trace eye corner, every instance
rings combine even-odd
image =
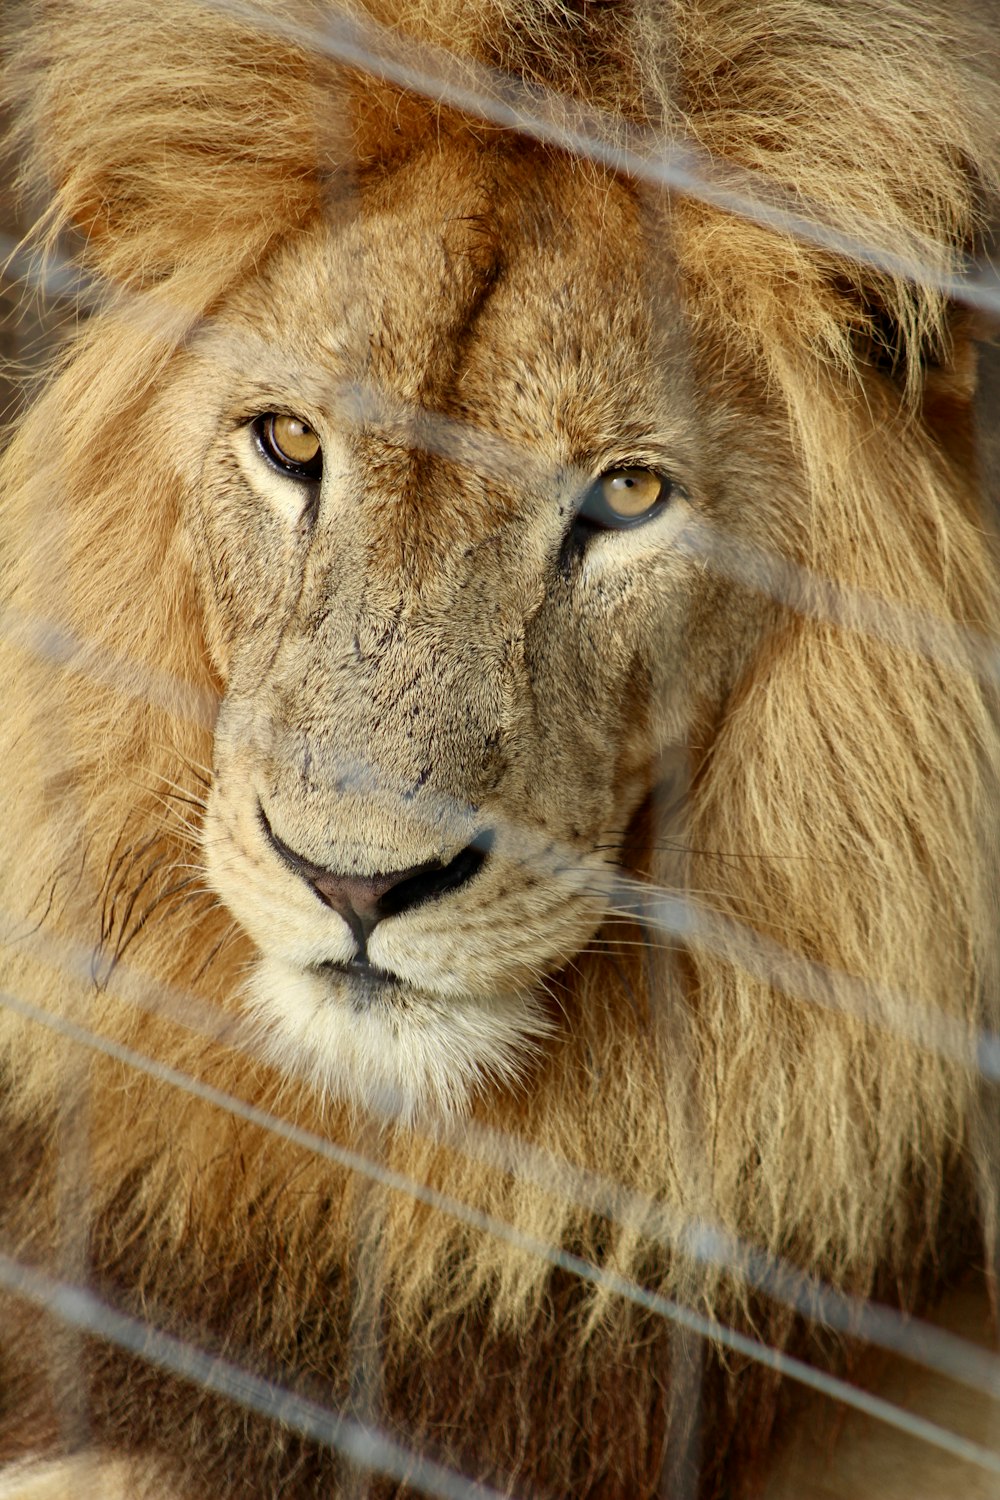
[[[257,414],[248,423],[258,448],[265,460],[280,473],[299,482],[315,485],[321,480],[323,469],[323,451],[318,435],[310,422],[297,414],[273,410]]]

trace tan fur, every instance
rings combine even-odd
[[[868,1500],[997,1500],[1000,1495],[1000,1473],[936,1448],[913,1436],[890,1428],[861,1411],[849,1411],[822,1397],[814,1401],[780,1453],[768,1481],[763,1500]],[[996,1452],[998,1400],[902,1359],[886,1363],[869,1383],[880,1398]],[[934,1312],[933,1320],[961,1337],[971,1347],[995,1348],[995,1326],[981,1288],[969,1282],[951,1291]]]
[[[941,292],[599,167],[335,64],[288,31],[323,21],[316,6],[271,6],[277,30],[195,4],[60,0],[18,38],[8,66],[28,181],[52,189],[40,237],[72,236],[101,303],[13,437],[3,468],[4,670],[14,701],[0,729],[9,860],[3,876],[4,990],[46,1013],[1,1017],[10,1166],[3,1245],[175,1334],[394,1432],[402,1443],[519,1492],[632,1497],[686,1485],[687,1389],[699,1395],[705,1492],[750,1480],[780,1401],[766,1371],[701,1355],[612,1284],[553,1269],[549,1246],[822,1362],[847,1358],[723,1265],[697,1258],[681,1231],[704,1224],[854,1293],[909,1299],[995,1225],[986,1102],[966,1042],[993,1023],[997,745],[991,663],[998,596],[967,437],[975,374],[967,324]],[[736,2],[570,6],[483,3],[371,7],[371,22],[557,89],[705,150],[924,264],[931,281],[957,274],[996,189],[998,103],[985,36],[956,6]],[[340,1461],[224,1401],[72,1337],[13,1301],[6,1455],[88,1446],[159,1455],[184,1496],[352,1493]],[[377,927],[370,956],[398,979],[371,1008],[316,967],[351,957],[348,928],[275,854],[257,820],[258,799],[280,838],[311,863],[362,877],[452,858],[486,828],[494,846],[474,881]],[[594,539],[582,561],[558,561],[575,496],[609,467],[663,468],[681,487],[655,523]],[[388,1185],[41,1023],[54,1017],[158,1061],[397,1173]],[[246,423],[272,409],[304,416],[324,438],[325,482],[319,513],[260,456]],[[687,938],[623,920],[638,892],[686,894],[699,925]],[[561,1162],[622,1185],[618,1201],[561,1173]],[[378,1388],[356,1380],[359,1340],[378,1349]],[[77,1426],[60,1419],[65,1392],[86,1387]]]
[[[65,1463],[17,1465],[0,1478],[0,1500],[140,1500],[141,1495],[156,1494],[159,1500],[172,1500],[161,1487],[150,1491],[125,1465],[118,1463],[103,1463],[88,1455]]]

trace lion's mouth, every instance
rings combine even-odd
[[[244,999],[259,1027],[265,1055],[283,1071],[308,1078],[319,1091],[369,1107],[376,1103],[404,1121],[426,1113],[463,1114],[477,1094],[494,1085],[511,1086],[521,1078],[555,1028],[541,998],[528,987],[508,986],[486,990],[471,984],[445,994],[425,982],[423,974],[408,977],[370,962],[320,958],[305,966],[263,953],[249,979]]]
[[[372,964],[367,958],[357,956],[345,962],[325,961],[311,967],[310,971],[328,983],[331,999],[335,997],[342,1002],[346,1001],[358,1015],[381,1007],[397,1009],[406,1002],[407,992],[414,988],[399,976]]]

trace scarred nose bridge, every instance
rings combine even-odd
[[[390,765],[409,748],[422,769],[443,769],[459,757],[474,782],[479,761],[491,757],[510,733],[526,688],[523,650],[526,619],[536,594],[540,604],[545,589],[529,578],[514,528],[468,541],[428,538],[411,514],[420,502],[399,500],[396,526],[379,542],[359,540],[351,550],[348,571],[332,568],[325,582],[322,626],[313,638],[312,676],[319,682],[327,674],[330,705],[346,732],[356,725],[362,739],[358,750],[379,749],[382,762]]]
[[[408,586],[354,569],[338,588],[331,571],[323,593],[303,600],[268,674],[275,732],[254,782],[271,823],[272,842],[323,900],[346,919],[361,948],[377,921],[468,881],[483,862],[483,830],[494,821],[488,809],[517,760],[518,728],[533,708],[523,649],[526,593],[496,547],[452,549],[431,577]]]

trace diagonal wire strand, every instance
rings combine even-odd
[[[300,1395],[118,1310],[84,1287],[61,1281],[0,1252],[0,1284],[10,1293],[48,1311],[68,1325],[110,1343],[156,1366],[228,1399],[319,1444],[338,1451],[359,1467],[383,1474],[442,1500],[504,1500],[508,1496],[418,1454],[377,1428],[359,1422]]]
[[[969,1025],[955,1017],[914,1002],[900,992],[888,990],[788,950],[746,924],[673,892],[622,876],[616,880],[613,910],[691,946],[724,957],[787,997],[852,1016],[895,1033],[921,1047],[978,1070],[988,1081],[1000,1081],[1000,1034]]]
[[[493,125],[526,135],[622,174],[696,200],[770,230],[888,274],[933,289],[963,304],[991,314],[1000,314],[1000,269],[991,260],[967,261],[964,274],[954,275],[918,252],[900,253],[886,228],[854,215],[851,231],[833,223],[819,204],[812,204],[756,172],[726,160],[689,140],[681,143],[551,88],[461,57],[431,43],[402,36],[368,16],[330,15],[324,26],[311,26],[244,0],[200,0],[203,5],[254,28],[267,30],[297,45]],[[87,295],[88,277],[77,266],[57,262],[50,275],[10,235],[0,235],[0,264],[5,260],[13,273],[65,300]]]
[[[1000,1454],[806,1363],[648,1289],[618,1273],[606,1270],[581,1257],[524,1233],[510,1223],[396,1171],[120,1043],[113,1041],[8,992],[0,992],[0,1003],[21,1016],[224,1111],[350,1171],[358,1173],[509,1244],[711,1342],[871,1416],[896,1429],[988,1471],[1000,1474]]]
[[[852,233],[831,222],[820,209],[737,164],[719,159],[690,141],[678,145],[657,132],[632,125],[625,119],[519,76],[461,58],[433,44],[402,36],[368,17],[332,14],[323,26],[311,26],[243,0],[202,0],[202,4],[255,28],[267,30],[309,50],[498,127],[515,131],[656,187],[676,192],[784,235],[938,291],[955,300],[987,312],[1000,313],[1000,272],[988,261],[956,277],[916,252],[902,253],[892,247],[889,231],[857,217]]]
[[[83,636],[58,621],[47,619],[13,604],[0,604],[0,634],[16,649],[49,660],[57,671],[84,675],[128,698],[140,699],[169,713],[172,717],[210,728],[214,725],[219,696],[207,688],[113,650],[93,636]]]
[[[743,1241],[714,1224],[681,1219],[666,1205],[594,1170],[581,1167],[530,1142],[472,1119],[454,1125],[443,1120],[427,1128],[432,1136],[469,1159],[499,1167],[586,1210],[638,1229],[653,1241],[734,1276],[792,1310],[841,1333],[855,1337],[935,1371],[960,1384],[1000,1399],[1000,1359],[963,1339],[890,1308],[857,1299],[805,1273],[787,1261]],[[122,963],[104,990],[120,1003],[172,1021],[258,1061],[262,1055],[254,1029],[195,1000],[194,996],[135,974]],[[32,954],[85,983],[90,975],[89,951],[62,938],[33,936]],[[398,1118],[386,1100],[371,1110],[390,1124]]]

